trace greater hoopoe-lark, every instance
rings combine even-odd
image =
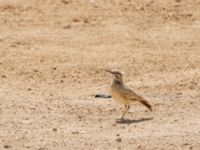
[[[143,98],[137,94],[132,90],[126,86],[124,85],[123,80],[123,76],[121,72],[115,71],[105,70],[108,72],[112,74],[114,78],[113,82],[111,86],[111,94],[113,99],[117,102],[125,105],[125,109],[123,111],[121,119],[124,119],[125,114],[127,113],[130,108],[131,103],[135,102],[139,102],[143,105],[147,107],[150,111],[152,111],[152,107],[149,103],[148,101],[147,101]]]

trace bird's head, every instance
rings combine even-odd
[[[123,75],[121,72],[117,71],[104,70],[112,74],[114,78],[114,80],[117,80],[122,81]]]

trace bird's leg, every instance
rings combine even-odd
[[[120,120],[124,120],[124,116],[127,108],[127,105],[125,105],[125,107],[122,113],[122,115],[120,119]]]
[[[127,113],[130,108],[130,105],[125,105],[125,108],[122,114],[121,120],[124,120],[124,117],[126,113]]]
[[[124,117],[125,115],[128,111],[130,109],[130,105],[127,105],[127,108],[124,114]]]

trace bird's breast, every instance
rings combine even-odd
[[[118,103],[123,104],[129,104],[129,101],[121,96],[118,91],[118,90],[112,87],[111,88],[111,93],[113,100],[114,100]]]

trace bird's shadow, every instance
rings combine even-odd
[[[149,121],[153,119],[153,117],[148,117],[150,118],[145,118],[134,120],[136,119],[132,120],[134,119],[118,119],[117,118],[116,123],[121,124],[129,124],[138,123],[146,121]]]

